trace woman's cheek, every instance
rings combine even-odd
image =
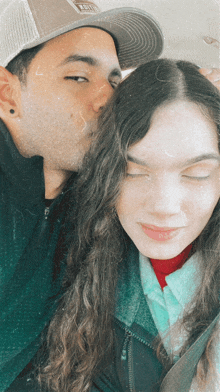
[[[199,214],[203,215],[203,214],[212,216],[211,215],[219,199],[220,195],[220,193],[219,186],[214,186],[206,187],[200,186],[200,190],[195,199],[195,208]]]
[[[142,187],[135,186],[135,184],[131,181],[126,181],[122,186],[118,201],[116,207],[118,214],[129,215],[134,213],[140,209],[146,202],[147,192],[142,189]]]

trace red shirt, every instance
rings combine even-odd
[[[153,268],[159,283],[162,289],[167,285],[166,281],[165,280],[166,276],[167,276],[178,269],[180,269],[186,261],[188,259],[190,252],[192,248],[192,244],[190,244],[180,254],[175,257],[171,259],[165,260],[150,259]]]

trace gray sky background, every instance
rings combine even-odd
[[[191,61],[202,67],[213,68],[220,68],[220,50],[219,46],[220,38],[220,0],[96,0],[96,4],[104,11],[112,8],[116,8],[124,6],[131,7],[137,7],[144,10],[153,15],[160,25],[164,34],[165,42],[164,52],[161,57],[166,57]],[[213,43],[209,44],[204,42],[204,36],[209,38],[205,40]]]

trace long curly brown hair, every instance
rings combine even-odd
[[[115,293],[118,271],[126,249],[127,237],[119,223],[115,208],[121,184],[126,172],[128,148],[143,138],[150,128],[152,115],[159,106],[165,103],[180,99],[188,100],[199,105],[215,123],[219,135],[220,127],[220,95],[217,89],[198,72],[198,68],[191,63],[161,59],[150,62],[140,67],[122,82],[112,99],[102,113],[94,140],[80,171],[76,201],[74,196],[72,210],[68,221],[71,243],[68,258],[68,265],[65,282],[66,291],[62,298],[57,311],[49,327],[48,339],[49,359],[41,373],[41,381],[46,383],[48,390],[58,392],[85,392],[89,390],[93,379],[101,370],[104,356],[112,351],[113,341],[113,329],[112,322],[115,304]],[[189,331],[189,337],[183,348],[182,353],[192,344],[214,316],[214,311],[219,307],[220,265],[220,209],[218,203],[210,220],[197,241],[197,251],[202,253],[202,262],[203,282],[195,299],[193,310],[183,318],[184,327]],[[205,367],[207,357],[203,361]]]

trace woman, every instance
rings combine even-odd
[[[122,83],[111,102],[103,113],[100,121],[98,135],[85,159],[79,180],[78,203],[71,222],[78,229],[70,230],[72,243],[69,255],[69,266],[66,281],[68,287],[55,317],[50,326],[48,341],[50,357],[41,377],[51,391],[118,391],[134,391],[143,392],[159,390],[162,378],[170,367],[171,379],[168,389],[161,389],[169,391],[214,391],[219,385],[218,374],[220,370],[218,324],[215,318],[219,308],[220,270],[219,204],[220,184],[220,161],[219,144],[220,122],[220,95],[216,88],[199,73],[197,67],[189,63],[157,59],[141,67]],[[171,376],[179,364],[183,366],[183,372],[176,377]],[[175,386],[176,378],[180,378],[180,387]],[[190,361],[184,361],[187,355],[191,355]]]

